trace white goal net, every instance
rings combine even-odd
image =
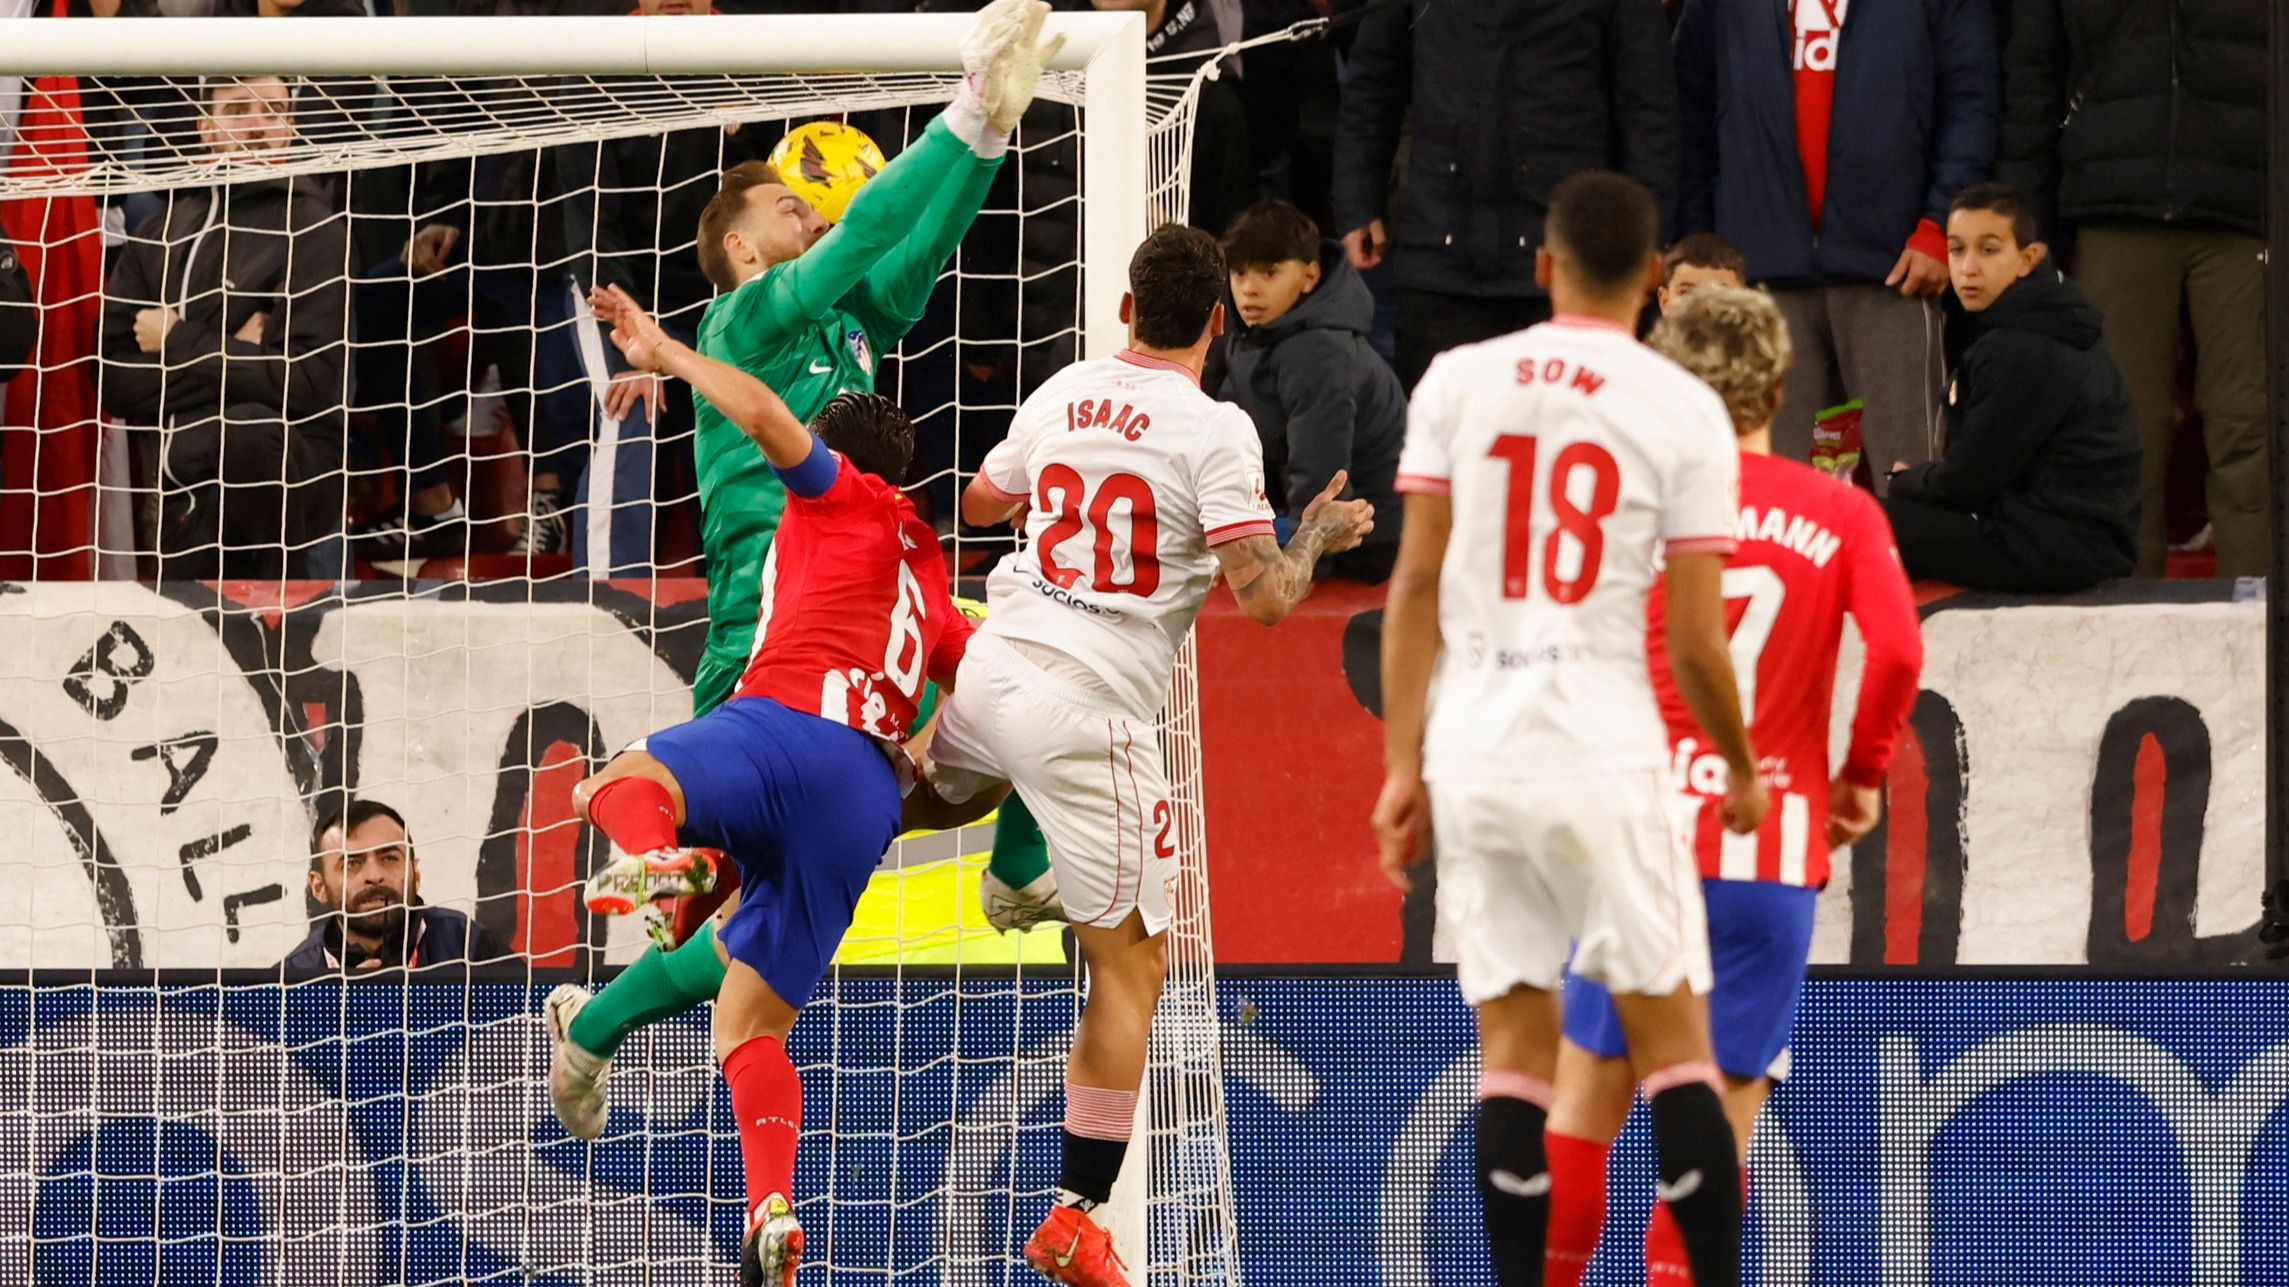
[[[424,19],[282,24],[187,20],[39,23],[0,62],[21,77],[0,173],[0,695],[0,887],[0,1191],[0,1282],[285,1284],[729,1282],[740,1229],[739,1158],[702,1011],[659,1022],[620,1048],[603,1139],[568,1139],[548,1108],[540,998],[562,981],[597,984],[643,949],[640,926],[588,916],[577,887],[607,851],[570,813],[570,786],[632,738],[688,718],[707,613],[688,389],[628,390],[577,293],[613,281],[687,330],[709,295],[695,265],[696,218],[721,173],[810,119],[857,124],[894,157],[948,100],[963,15],[899,18]],[[991,936],[975,904],[992,825],[901,840],[790,1045],[807,1087],[799,1183],[808,1282],[999,1284],[1029,1277],[1016,1253],[1055,1185],[1063,1058],[1082,989],[1058,932]],[[1064,363],[1120,344],[1115,310],[1130,249],[1150,223],[1183,217],[1191,95],[1146,81],[1135,20],[1077,14],[1055,20],[1071,39],[978,218],[912,326],[871,356],[919,431],[913,494],[938,519],[958,593],[1009,541],[956,521],[954,497],[1025,394]],[[1112,1221],[1138,1282],[1238,1281],[1209,932],[1193,653],[1185,649],[1163,728],[1184,867],[1147,1092]],[[391,804],[407,820],[423,904],[468,918],[471,962],[344,977],[309,849],[312,823],[351,797]],[[8,258],[19,260],[37,331],[23,354],[8,352]]]

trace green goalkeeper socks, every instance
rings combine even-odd
[[[601,1058],[611,1058],[625,1039],[641,1027],[681,1013],[714,999],[728,969],[718,956],[714,920],[672,953],[651,947],[583,1007],[567,1033],[574,1044]]]
[[[1023,890],[1049,870],[1051,858],[1040,826],[1013,790],[1000,806],[989,866],[995,877],[1012,890]]]

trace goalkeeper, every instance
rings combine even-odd
[[[719,292],[700,318],[697,350],[757,377],[807,423],[839,392],[873,392],[879,357],[921,318],[939,275],[980,210],[1016,127],[1062,37],[1040,44],[1043,0],[993,0],[980,14],[961,47],[965,77],[954,102],[856,195],[833,227],[762,161],[731,167],[701,216],[696,245],[702,272]],[[709,582],[709,631],[694,683],[694,716],[705,714],[729,697],[754,645],[769,549],[785,505],[784,489],[759,449],[715,408],[695,395],[695,454]],[[549,1086],[559,1116],[574,1135],[592,1139],[604,1126],[603,1078],[616,1048],[635,1030],[713,999],[726,971],[713,932],[729,909],[672,951],[650,948],[607,988],[595,994],[569,984],[548,998],[547,1018],[555,1050]],[[1036,904],[1056,899],[1042,833],[1012,796],[997,822],[993,860],[983,880],[990,900],[1006,885]]]

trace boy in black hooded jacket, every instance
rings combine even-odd
[[[1323,241],[1308,214],[1284,201],[1264,200],[1242,212],[1223,239],[1236,324],[1229,340],[1225,373],[1213,394],[1248,411],[1263,442],[1267,495],[1279,517],[1282,538],[1338,471],[1349,471],[1352,496],[1369,500],[1381,516],[1401,513],[1395,482],[1407,410],[1406,394],[1393,371],[1366,341],[1374,306],[1366,286],[1335,242]],[[1364,545],[1328,560],[1327,574],[1373,584],[1387,579],[1394,564],[1401,523],[1381,520]]]
[[[2125,385],[2101,342],[2102,317],[2077,285],[2057,277],[2035,237],[2032,210],[2006,185],[1984,184],[1965,188],[1952,203],[1947,231],[1951,282],[1976,330],[1950,390],[1946,412],[1948,447],[1942,459],[1916,466],[1895,466],[1886,505],[1908,573],[1986,590],[2059,593],[2077,591],[2133,571],[2139,499],[2139,442]]]

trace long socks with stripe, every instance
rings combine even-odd
[[[1500,1287],[1539,1287],[1543,1280],[1544,1241],[1550,1212],[1552,1182],[1545,1145],[1546,1114],[1555,1094],[1549,1082],[1518,1072],[1490,1068],[1481,1072],[1478,1089],[1476,1168],[1484,1226]]]
[[[1108,1201],[1132,1136],[1138,1093],[1068,1083],[1058,1204],[1075,1206],[1086,1212]]]
[[[1739,1287],[1743,1218],[1743,1193],[1738,1150],[1720,1096],[1721,1074],[1712,1063],[1690,1063],[1661,1070],[1645,1078],[1644,1089],[1652,1109],[1660,1185],[1656,1193],[1672,1218],[1696,1287]]]

